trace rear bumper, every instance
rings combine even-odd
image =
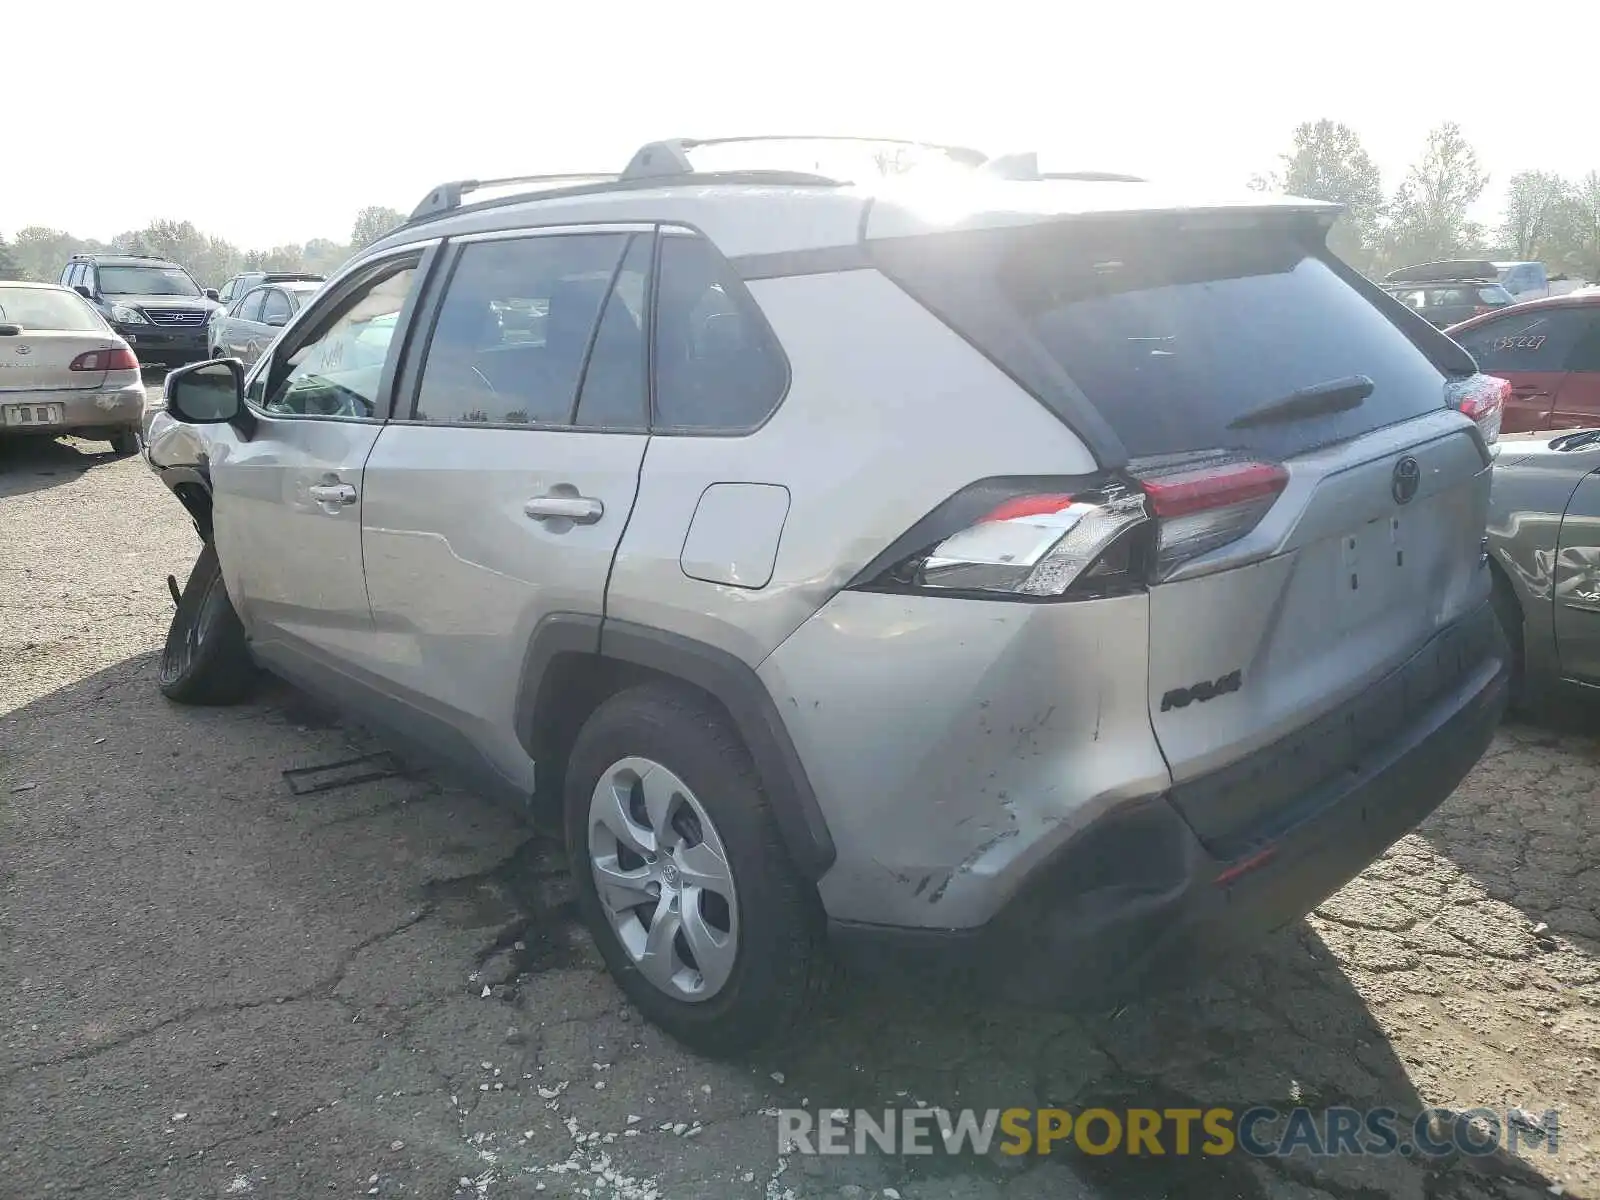
[[[207,358],[209,353],[208,326],[165,327],[153,324],[128,325],[113,323],[117,333],[127,341],[141,361],[198,361]]]
[[[834,921],[830,933],[841,959],[860,970],[955,980],[974,990],[1021,1002],[1090,1007],[1109,1004],[1192,977],[1226,951],[1300,918],[1351,879],[1446,799],[1486,749],[1505,707],[1508,675],[1507,655],[1488,604],[1443,632],[1389,678],[1411,684],[1427,701],[1412,708],[1399,732],[1329,778],[1308,788],[1294,808],[1299,818],[1222,860],[1206,849],[1163,794],[1126,802],[1095,822],[1039,867],[1006,908],[984,925],[966,930],[913,929]],[[1276,745],[1258,753],[1264,769],[1281,760]],[[1353,726],[1366,695],[1347,705]]]
[[[139,429],[143,421],[145,394],[142,383],[121,388],[88,392],[37,392],[0,394],[0,435],[40,435],[51,436],[83,429],[108,430],[127,428]],[[13,425],[5,420],[5,410],[14,406],[26,406],[35,410],[60,405],[61,420],[44,424]]]

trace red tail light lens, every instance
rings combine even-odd
[[[1448,385],[1448,397],[1450,405],[1471,418],[1478,426],[1486,443],[1492,444],[1498,440],[1505,408],[1511,396],[1512,386],[1509,380],[1489,375],[1479,374]]]
[[[75,372],[104,372],[116,370],[130,370],[137,371],[139,365],[136,357],[128,347],[124,346],[86,352],[75,357],[69,364],[69,370]]]
[[[1153,579],[1160,580],[1183,562],[1229,544],[1253,530],[1288,484],[1288,472],[1282,465],[1255,460],[1232,452],[1218,452],[1133,461],[1128,467],[1147,495],[1152,512],[1158,519]]]
[[[958,493],[876,559],[850,585],[855,589],[1027,600],[1085,598],[1140,585],[1143,538],[1139,532],[1150,523],[1144,495],[1122,484],[1096,484],[1072,490],[1051,490],[1032,480],[986,480]]]
[[[1017,600],[1078,600],[1124,593],[1162,580],[1179,564],[1241,538],[1256,526],[1288,484],[1286,468],[1225,450],[1130,462],[1128,480],[995,479],[979,481],[952,497],[876,558],[849,585],[852,589]]]

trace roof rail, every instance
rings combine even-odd
[[[567,173],[518,176],[482,180],[474,179],[448,181],[437,186],[425,196],[408,217],[407,223],[453,210],[461,206],[465,195],[483,188],[528,183],[590,183],[616,180],[618,175],[611,173]]]
[[[989,161],[987,153],[968,147],[904,139],[845,135],[774,134],[737,136],[706,139],[675,138],[649,143],[638,151],[620,176],[622,180],[698,173],[688,157],[688,151],[703,147],[745,144],[795,142],[828,142],[887,146],[937,151],[967,166],[977,167]]]
[[[689,152],[700,147],[780,142],[833,142],[926,150],[941,153],[958,163],[978,169],[994,161],[982,151],[968,147],[903,139],[858,136],[781,134],[700,139],[678,138],[650,142],[637,150],[621,173],[540,174],[481,180],[473,179],[446,181],[432,189],[407,217],[406,226],[461,209],[468,194],[484,188],[517,184],[572,184],[572,192],[641,186],[653,181],[752,183],[764,182],[839,186],[851,181],[803,170],[734,168],[719,170],[700,170],[690,161]],[[1035,161],[1031,159],[1033,174],[1006,177],[1039,178]],[[517,196],[516,200],[534,198],[531,193]]]

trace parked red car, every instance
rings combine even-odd
[[[1587,292],[1534,300],[1460,322],[1445,331],[1472,354],[1483,372],[1508,380],[1513,387],[1502,417],[1502,432],[1509,433],[1600,425],[1600,293]]]

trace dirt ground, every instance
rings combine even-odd
[[[152,662],[172,610],[164,576],[185,577],[198,543],[183,513],[139,460],[117,459],[100,443],[0,444],[0,1197],[423,1196],[824,1197],[944,1200],[1197,1197],[1250,1200],[1600,1196],[1600,834],[1593,716],[1579,714],[1565,730],[1511,726],[1446,807],[1309,920],[1194,990],[1089,1019],[973,1007],[958,997],[844,987],[816,1023],[759,1062],[732,1067],[695,1058],[643,1024],[614,990],[571,917],[567,884],[549,843],[449,782],[417,773],[296,797],[281,773],[374,748],[282,686],[235,710],[181,710],[157,695]],[[1427,1162],[1396,1157],[1273,1161],[1087,1157],[944,1159],[779,1155],[773,1108],[786,1105],[880,1108],[914,1102],[952,1106],[1289,1104],[1559,1110],[1559,1150]]]

